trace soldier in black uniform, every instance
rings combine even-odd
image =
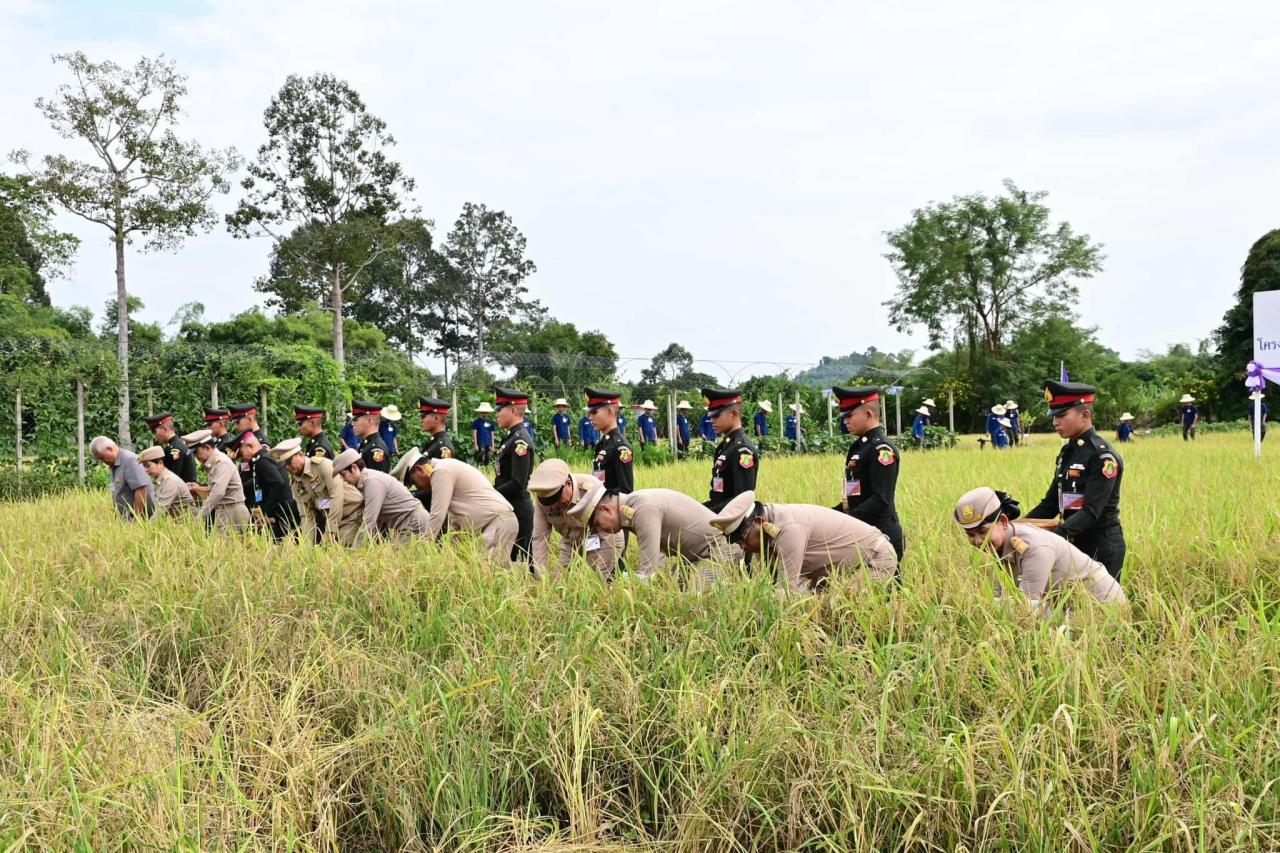
[[[627,495],[634,490],[633,450],[616,423],[620,402],[620,393],[590,388],[583,388],[587,401],[587,412],[593,426],[601,436],[594,446],[593,472],[606,488]]]
[[[231,421],[236,422],[236,431],[241,434],[249,430],[256,436],[263,447],[271,447],[266,430],[259,425],[257,409],[253,404],[244,403],[242,404],[229,404],[228,408]]]
[[[300,514],[292,493],[288,478],[282,466],[259,442],[253,432],[245,432],[240,440],[240,453],[250,467],[250,479],[257,511],[253,516],[266,526],[277,541],[282,539],[296,529],[300,522]]]
[[[1046,384],[1045,395],[1057,434],[1067,440],[1057,457],[1055,478],[1042,501],[1027,514],[1027,518],[1062,518],[1054,532],[1065,537],[1083,552],[1104,565],[1113,578],[1119,580],[1127,548],[1118,512],[1124,462],[1113,447],[1096,432],[1093,426],[1093,405],[1096,389],[1090,385],[1049,380]]]
[[[324,423],[326,412],[323,407],[302,406],[294,405],[294,415],[299,435],[304,439],[302,452],[308,457],[318,457],[332,460],[337,456],[330,439],[325,432]]]
[[[452,404],[437,398],[419,397],[419,408],[422,430],[428,438],[421,447],[422,455],[429,459],[450,458],[456,457],[456,451],[447,430],[447,418]]]
[[[197,482],[196,469],[196,460],[183,441],[176,433],[173,417],[170,413],[165,412],[144,418],[148,427],[152,430],[155,441],[164,451],[163,463],[166,468],[187,483]]]
[[[709,497],[703,504],[717,513],[731,500],[738,495],[755,489],[759,466],[759,454],[755,445],[748,439],[742,426],[741,393],[736,389],[703,389],[702,394],[707,400],[707,410],[712,420],[713,427],[721,439],[715,447]]]
[[[358,449],[366,469],[389,473],[392,466],[391,452],[380,434],[380,428],[382,405],[373,402],[357,400],[352,403],[352,425],[357,437],[361,438],[361,443]]]
[[[228,408],[212,407],[205,407],[203,411],[204,421],[211,434],[216,449],[226,452],[225,445],[231,436],[228,426],[230,415]]]
[[[889,440],[879,417],[879,389],[871,386],[853,388],[833,387],[832,391],[838,401],[843,422],[850,435],[855,437],[847,452],[841,503],[833,507],[875,527],[886,535],[893,547],[900,563],[905,549],[905,541],[895,502],[900,456],[899,449]]]
[[[517,539],[512,551],[512,562],[529,561],[533,522],[533,508],[527,488],[534,461],[533,443],[523,424],[529,396],[522,391],[495,387],[495,415],[499,428],[510,430],[498,449],[496,463],[495,488],[513,507],[518,523]]]

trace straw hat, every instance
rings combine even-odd
[[[1134,416],[1129,412],[1125,412],[1120,416],[1120,421],[1126,421],[1133,420]]]
[[[1002,416],[1006,414],[1006,407],[1000,404],[995,404],[997,405],[992,406],[990,410],[991,413],[998,416]]]
[[[914,411],[915,413],[926,416],[931,416],[931,412],[923,405]]]
[[[685,400],[681,400],[676,406],[677,410],[692,410],[692,406],[689,402]]]
[[[997,422],[1002,426],[1007,428],[1011,428],[1011,422],[1008,418],[1004,417],[1000,417]]]
[[[1195,401],[1193,396],[1190,393],[1182,395],[1179,401],[1181,403],[1191,403]]]
[[[792,403],[788,404],[788,408],[792,411],[798,414],[802,414],[804,410],[803,404]]]
[[[551,404],[555,407],[563,406],[568,407],[569,403],[563,398],[558,398]]]
[[[1006,410],[1014,410],[1018,409],[1018,404],[1011,400],[1010,400],[1005,403]]]
[[[937,406],[935,402],[932,398],[928,398],[924,400],[922,405],[928,407],[933,408]]]
[[[381,413],[383,418],[389,421],[396,422],[400,421],[403,415],[395,404],[384,406]]]
[[[758,405],[760,409],[767,413],[772,413],[772,406],[771,402],[767,400],[762,400],[764,401],[759,401]]]
[[[475,408],[474,412],[483,414],[492,413],[494,410],[489,402],[485,401]]]
[[[640,403],[640,408],[653,411],[657,408],[652,399],[646,399],[641,405]]]

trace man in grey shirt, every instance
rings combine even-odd
[[[115,442],[105,436],[97,436],[91,441],[90,450],[93,456],[109,467],[111,472],[113,499],[118,513],[128,521],[136,517],[149,517],[153,510],[151,481],[136,455],[131,451],[119,448]]]

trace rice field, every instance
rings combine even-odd
[[[700,596],[683,592],[676,577],[604,585],[581,564],[551,583],[488,567],[465,538],[348,550],[219,537],[180,523],[120,524],[100,491],[0,507],[0,849],[322,850],[1280,850],[1280,465],[1274,455],[1257,462],[1245,433],[1144,439],[1126,448],[1122,511],[1130,548],[1123,576],[1129,612],[1106,611],[1077,596],[1070,619],[1039,620],[1011,598],[995,601],[993,563],[968,545],[948,517],[956,497],[978,484],[1008,490],[1031,506],[1049,485],[1058,439],[1045,435],[1012,452],[979,451],[972,437],[955,450],[905,455],[898,498],[909,545],[900,590],[844,579],[823,597],[780,596],[763,575],[730,577]],[[835,503],[843,457],[764,458],[759,491],[764,501]],[[637,471],[637,485],[706,491],[705,461]]]

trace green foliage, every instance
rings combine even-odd
[[[537,389],[568,398],[577,398],[584,386],[610,382],[616,373],[617,353],[609,339],[600,331],[580,332],[573,323],[560,322],[543,314],[530,317],[522,321],[503,321],[494,327],[490,342],[493,348],[493,358],[500,365],[515,370],[513,381],[525,390]]]
[[[1247,392],[1243,384],[1245,366],[1253,357],[1253,293],[1280,289],[1280,228],[1264,234],[1251,247],[1241,269],[1240,282],[1235,294],[1235,302],[1224,315],[1222,324],[1214,331],[1216,375],[1216,383],[1224,409],[1229,411],[1243,408],[1247,399]]]
[[[896,297],[886,303],[893,326],[903,332],[918,324],[927,327],[931,349],[939,350],[954,340],[970,353],[971,367],[976,367],[979,353],[986,356],[998,354],[1018,328],[1045,316],[1058,313],[1078,295],[1073,279],[1090,277],[1101,269],[1102,245],[1092,243],[1087,235],[1076,235],[1068,223],[1049,224],[1050,209],[1041,203],[1048,193],[1022,191],[1011,181],[1004,181],[1005,195],[992,198],[976,193],[913,211],[912,222],[886,235],[891,251],[886,254],[900,282]]]
[[[28,176],[13,177],[0,175],[0,293],[18,296],[34,304],[47,307],[51,304],[46,287],[47,279],[64,274],[70,266],[80,240],[71,233],[58,231],[53,223],[53,201],[48,192]]]

